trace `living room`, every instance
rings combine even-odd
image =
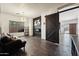
[[[70,18],[67,18],[67,14],[63,12],[63,10],[71,8],[72,10],[75,6],[76,8],[79,4],[75,3],[0,3],[0,25],[1,41],[4,37],[4,39],[8,39],[4,36],[6,36],[13,42],[10,44],[10,43],[6,44],[3,48],[3,46],[2,44],[3,49],[2,49],[0,55],[7,55],[6,52],[7,53],[6,51],[10,52],[11,54],[12,52],[12,55],[10,54],[12,56],[63,56],[61,55],[67,56],[71,56],[70,45],[69,47],[65,46],[68,45],[63,43],[66,41],[62,40],[61,41],[60,43],[60,38],[59,40],[61,34],[59,33],[64,33],[64,31],[62,31],[66,28],[61,26],[67,23],[64,23],[67,21],[64,21]],[[67,13],[71,14],[70,13],[74,12],[73,13],[73,17],[79,16],[78,15],[77,12],[75,12],[71,11],[73,12]],[[77,22],[74,18],[72,18],[73,20],[73,22],[71,22],[72,20],[70,19],[71,20],[68,24],[72,23]],[[15,51],[16,49],[16,51],[13,55],[14,49]],[[5,53],[3,52],[2,51],[2,50],[5,50]],[[76,11],[79,10],[78,7]],[[20,51],[17,50],[21,49]],[[64,16],[65,18],[65,19],[63,18]],[[78,26],[77,30],[79,28]],[[6,50],[5,48],[6,45]],[[68,17],[70,17],[69,15]],[[59,28],[60,26],[60,30]],[[79,33],[78,31],[77,33]],[[9,44],[11,45],[7,45]],[[11,50],[12,48],[13,50]],[[37,21],[34,21],[35,20]],[[35,34],[37,35],[34,35]]]

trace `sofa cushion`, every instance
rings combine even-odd
[[[6,36],[2,37],[0,41],[4,44],[9,42],[12,41],[11,39]]]

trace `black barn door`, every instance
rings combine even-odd
[[[46,40],[56,43],[59,43],[59,29],[60,25],[59,20],[59,13],[54,13],[56,14],[47,15],[46,18]]]

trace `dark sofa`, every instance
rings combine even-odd
[[[19,40],[11,40],[13,39],[6,37],[8,36],[3,36],[5,37],[1,37],[0,42],[0,55],[11,55],[17,52],[20,48],[25,47],[26,41],[22,41],[18,39]]]

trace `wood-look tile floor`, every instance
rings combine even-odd
[[[69,36],[67,34],[65,35],[61,35],[60,42],[57,46],[55,43],[51,42],[41,39],[38,37],[21,37],[21,40],[25,41],[23,40],[27,41],[25,48],[25,52],[22,50],[21,50],[17,53],[14,55],[19,56],[71,56],[70,42]]]

